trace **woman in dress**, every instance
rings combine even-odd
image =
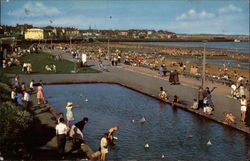
[[[44,97],[44,95],[43,88],[41,84],[39,84],[37,88],[37,95],[38,105],[42,103],[40,102],[46,103],[46,101]]]

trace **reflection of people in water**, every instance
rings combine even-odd
[[[114,138],[113,133],[118,130],[119,130],[119,126],[117,126],[110,128],[108,131],[108,140],[110,145],[112,146],[116,145],[113,143]]]

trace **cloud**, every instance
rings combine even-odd
[[[195,9],[190,9],[187,13],[183,13],[183,14],[177,17],[176,18],[177,21],[184,20],[190,20],[205,19],[209,19],[214,17],[215,15],[213,13],[209,13],[203,10],[203,11],[199,13],[194,10]]]
[[[233,15],[222,14],[208,20],[199,19],[191,21],[175,21],[167,23],[165,26],[166,29],[179,33],[200,33],[217,34],[221,33],[226,34],[240,34],[238,33],[245,34],[249,35],[249,19],[247,23],[248,16],[244,16],[240,15],[237,14]],[[242,23],[242,22],[247,22],[243,24]]]
[[[220,14],[227,13],[238,12],[242,12],[242,9],[235,6],[231,4],[227,6],[219,9],[218,11]]]
[[[55,7],[50,7],[46,6],[41,2],[37,2],[31,3],[33,2],[27,2],[24,6],[19,9],[8,13],[9,16],[14,16],[19,17],[24,15],[25,16],[30,16],[32,17],[45,16],[57,15],[61,12]]]

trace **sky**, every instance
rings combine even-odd
[[[1,0],[1,25],[10,25],[14,26],[17,24],[31,24],[38,27],[42,27],[50,25],[52,26],[73,27],[81,29],[87,29],[90,27],[93,29],[110,29],[114,30],[118,29],[122,30],[133,29],[142,29],[165,30],[178,33],[198,34],[202,33],[209,34],[232,34],[249,35],[249,8],[250,0]]]

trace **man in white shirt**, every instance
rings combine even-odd
[[[67,127],[65,123],[64,125],[64,118],[60,118],[59,120],[59,124],[56,125],[56,133],[58,144],[58,148],[59,154],[61,159],[63,159],[64,152],[65,148],[66,141]]]
[[[31,104],[30,99],[30,95],[25,89],[23,92],[23,97],[24,107],[26,111],[29,110]]]

